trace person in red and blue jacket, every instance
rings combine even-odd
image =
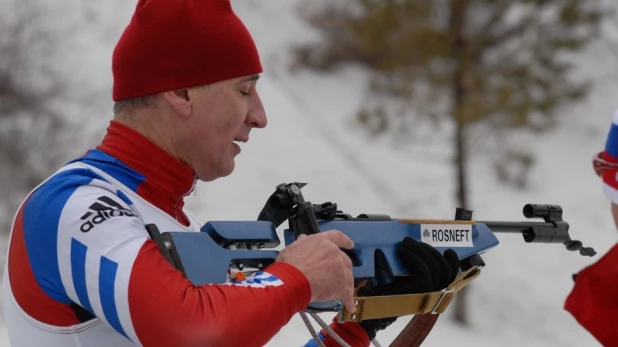
[[[266,344],[291,318],[313,302],[340,299],[343,305],[354,312],[352,262],[341,249],[351,249],[355,244],[337,229],[302,237],[281,251],[275,263],[241,281],[195,286],[167,262],[144,227],[154,222],[161,231],[199,232],[204,224],[184,207],[184,198],[193,191],[197,180],[208,182],[231,174],[241,145],[249,140],[250,131],[267,126],[266,114],[256,87],[262,69],[258,51],[248,30],[234,12],[229,0],[138,0],[133,17],[115,47],[112,58],[114,116],[101,143],[60,168],[28,194],[14,217],[3,280],[3,307],[9,339],[13,346],[79,347],[126,346],[260,346]],[[433,278],[453,278],[457,271],[456,255],[447,259],[429,246],[408,238],[400,243],[400,258],[416,274],[395,287],[371,288],[377,296],[403,290],[411,293],[444,289],[448,281],[431,282]],[[331,325],[351,346],[369,346],[369,339],[395,319]],[[326,346],[336,345],[331,336],[321,333]]]
[[[581,270],[574,276],[575,282],[574,287],[565,302],[565,308],[577,321],[583,327],[588,331],[604,346],[618,346],[618,242],[595,263]],[[618,110],[614,116],[605,143],[605,149],[594,156],[593,161],[594,172],[601,178],[604,195],[610,200],[610,210],[615,224],[618,229]]]

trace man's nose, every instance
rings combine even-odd
[[[267,117],[259,94],[258,94],[256,90],[253,94],[250,107],[247,116],[246,123],[249,127],[262,128],[266,127],[267,123]]]

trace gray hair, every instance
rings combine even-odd
[[[155,94],[146,96],[122,100],[115,102],[113,106],[113,111],[115,115],[125,111],[129,113],[139,110],[143,108],[149,108],[154,106],[159,95],[160,94]],[[210,88],[210,84],[206,85],[202,85],[191,87],[200,90]]]
[[[148,108],[152,107],[155,103],[159,95],[150,95],[148,96],[140,97],[122,100],[115,102],[113,106],[113,111],[116,115],[122,112],[131,112],[136,111],[143,108]]]

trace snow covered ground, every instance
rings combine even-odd
[[[386,141],[373,141],[347,125],[363,95],[364,72],[350,67],[337,73],[321,74],[305,71],[294,73],[288,70],[290,44],[316,37],[295,15],[299,0],[235,0],[234,7],[253,33],[263,58],[265,72],[258,84],[269,118],[268,128],[253,133],[238,159],[236,171],[230,176],[208,184],[200,183],[195,194],[188,199],[188,204],[203,221],[255,219],[265,200],[278,183],[296,181],[310,183],[303,191],[306,198],[314,202],[332,201],[349,214],[384,213],[396,217],[423,218],[452,218],[454,214],[454,176],[450,166],[451,149],[448,129],[428,135],[445,141],[432,141],[431,145],[397,148]],[[471,166],[471,204],[476,220],[523,220],[521,209],[527,203],[548,203],[561,205],[573,236],[600,252],[596,258],[584,258],[560,245],[526,244],[520,236],[499,234],[501,245],[484,256],[487,266],[470,288],[470,314],[473,324],[469,329],[460,328],[450,320],[450,312],[441,318],[423,346],[442,346],[454,343],[465,346],[595,346],[600,345],[561,308],[572,286],[571,275],[597,259],[617,240],[607,201],[602,194],[600,183],[592,172],[591,156],[603,148],[608,125],[618,104],[618,83],[614,82],[617,70],[605,46],[600,45],[584,60],[584,71],[599,81],[586,101],[564,109],[560,129],[548,136],[532,139],[526,145],[536,147],[538,163],[531,174],[531,187],[523,190],[502,186],[494,177],[490,163],[481,155],[476,156]],[[108,0],[104,2],[65,0],[57,2],[51,14],[56,16],[59,29],[71,33],[59,46],[63,49],[57,62],[58,68],[70,74],[75,99],[66,104],[67,113],[83,130],[82,143],[93,144],[98,141],[111,116],[110,90],[111,86],[110,59],[114,43],[131,16],[135,1]],[[299,346],[311,338],[297,315],[267,346]],[[401,319],[377,338],[386,346],[408,322]],[[84,151],[75,147],[73,155]],[[0,339],[0,345],[8,346],[8,342]],[[324,315],[329,322],[332,315]]]

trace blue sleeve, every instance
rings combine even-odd
[[[317,342],[312,338],[311,340],[306,343],[303,347],[317,347],[319,346]],[[322,342],[323,340],[324,342],[325,338],[321,333],[318,333],[318,336]]]

